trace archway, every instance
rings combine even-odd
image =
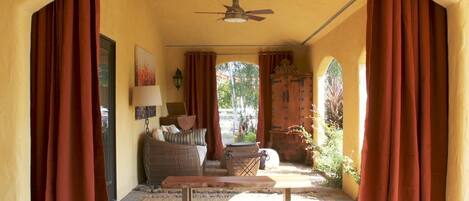
[[[220,125],[222,136],[222,140],[224,144],[230,144],[240,142],[256,142],[256,136],[258,117],[259,89],[259,66],[255,64],[239,61],[232,61],[217,65],[217,90],[220,121]]]
[[[322,74],[319,74],[318,81],[318,95],[317,112],[315,116],[318,132],[318,148],[315,160],[315,168],[321,172],[323,172],[329,177],[328,182],[332,185],[338,187],[342,187],[342,165],[344,160],[343,135],[344,125],[343,127],[344,105],[343,98],[344,94],[343,87],[343,73],[341,65],[335,58],[326,58],[328,62],[322,70],[324,70]]]
[[[322,94],[324,97],[324,102],[319,104],[323,104],[325,109],[324,114],[324,119],[327,125],[335,125],[339,129],[343,129],[343,84],[342,67],[336,59],[333,59],[330,63],[326,72],[323,79],[324,94]]]
[[[330,126],[335,126],[338,130],[343,130],[343,81],[342,68],[340,63],[336,59],[332,57],[328,57],[323,61],[328,63],[324,65],[324,66],[319,77],[317,112],[319,117],[323,120],[325,125],[319,125],[319,127]],[[323,143],[324,139],[319,138],[319,143]],[[323,128],[320,129],[324,132]]]

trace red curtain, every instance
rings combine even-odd
[[[448,80],[446,20],[446,10],[431,0],[368,0],[367,49],[368,110],[366,119],[365,138],[361,173],[362,177],[359,200],[390,200],[394,201],[445,200],[446,169],[447,163],[448,109]]]
[[[274,73],[274,67],[279,66],[282,60],[287,59],[293,63],[293,52],[289,51],[280,51],[278,52],[260,52],[259,55],[259,105],[258,119],[257,134],[257,140],[260,144],[261,147],[267,147],[269,143],[270,137],[269,131],[271,127],[271,115],[272,110],[271,89],[271,74]]]
[[[33,15],[32,24],[31,72],[31,201],[107,201],[107,196],[105,182],[104,157],[101,133],[101,121],[98,88],[98,78],[99,0],[57,0]]]
[[[217,95],[216,58],[216,54],[212,52],[186,52],[184,95],[187,108],[189,115],[197,115],[196,127],[201,128],[207,128],[207,132],[206,139],[209,159],[221,159],[223,152],[223,147],[219,122],[218,100]]]

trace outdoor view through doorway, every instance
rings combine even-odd
[[[325,70],[324,74],[320,76],[319,87],[319,93],[318,110],[315,114],[319,129],[319,143],[318,147],[319,153],[315,158],[315,163],[316,169],[328,175],[328,181],[332,186],[341,187],[342,185],[343,167],[348,166],[348,158],[346,159],[343,153],[343,122],[344,110],[343,97],[344,93],[343,88],[343,81],[342,68],[340,64],[336,59],[332,59]]]
[[[259,65],[237,61],[220,64],[217,67],[217,89],[219,109],[220,119],[220,125],[222,136],[223,144],[229,144],[241,142],[256,142],[256,136],[258,117],[259,79]]]

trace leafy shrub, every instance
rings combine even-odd
[[[245,142],[249,142],[254,143],[256,142],[256,133],[252,132],[249,132],[245,135],[244,140]]]
[[[323,132],[326,137],[326,141],[320,145],[316,145],[313,139],[313,135],[306,131],[304,127],[300,126],[290,127],[290,132],[300,133],[304,141],[307,145],[307,150],[311,151],[315,163],[314,169],[321,172],[325,175],[329,185],[331,186],[340,188],[342,185],[342,177],[343,173],[351,175],[359,185],[360,181],[360,176],[358,170],[354,167],[352,159],[343,155],[342,151],[343,137],[343,130],[338,128],[333,124],[327,124],[314,110],[314,117],[312,117],[321,127]],[[317,127],[313,128],[318,131]]]
[[[343,161],[342,146],[342,130],[339,130],[332,126],[325,129],[330,131],[325,132],[327,137],[326,142],[322,145],[318,146],[313,152],[314,160],[316,165],[315,168],[323,173],[327,176],[329,183],[333,186],[337,187],[341,187],[342,183],[342,165]]]
[[[349,157],[348,156],[344,156],[343,165],[343,171],[347,174],[351,176],[357,184],[360,184],[361,180],[360,172],[355,168],[353,160]]]

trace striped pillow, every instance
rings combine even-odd
[[[181,133],[172,134],[174,133],[164,132],[163,134],[166,142],[178,144],[195,145],[206,146],[205,137],[206,133],[206,129],[192,129],[194,130],[179,132]]]

